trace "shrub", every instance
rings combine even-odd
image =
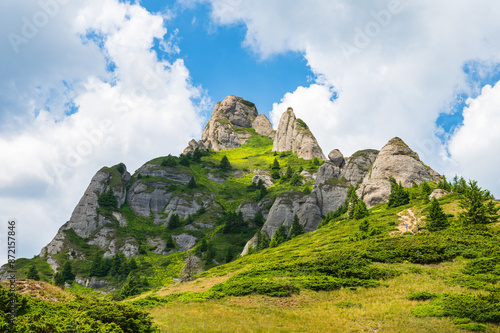
[[[100,207],[111,209],[117,209],[117,201],[116,197],[115,197],[112,189],[110,189],[106,192],[105,192],[99,196],[97,201]]]
[[[437,295],[432,293],[426,292],[415,292],[417,293],[410,294],[407,298],[407,299],[412,300],[423,301],[432,299],[437,297]]]

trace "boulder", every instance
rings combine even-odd
[[[442,189],[435,189],[429,196],[429,200],[433,200],[434,198],[438,199],[448,194],[450,194],[451,193],[447,191]]]
[[[333,149],[328,155],[329,160],[336,166],[339,167],[339,168],[344,166],[345,161],[343,155],[338,149]]]

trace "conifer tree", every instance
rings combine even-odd
[[[221,170],[226,171],[230,170],[231,169],[231,165],[226,155],[224,155],[221,160],[219,167]]]
[[[27,279],[36,280],[34,281],[39,281],[40,279],[40,277],[36,268],[34,265],[31,265],[28,271],[27,275]]]
[[[272,165],[271,169],[275,170],[279,170],[280,169],[280,165],[277,159],[275,158]]]
[[[75,274],[73,273],[71,264],[68,260],[63,266],[62,275],[65,282],[70,282],[75,280]]]
[[[168,229],[170,229],[172,230],[177,228],[180,227],[181,223],[180,224],[180,219],[178,214],[172,214],[169,219],[168,224]]]
[[[408,191],[400,184],[402,183],[397,184],[395,180],[396,179],[392,178],[390,179],[391,183],[391,192],[388,199],[388,206],[389,208],[394,207],[396,207],[408,204],[410,201],[410,197]]]
[[[196,182],[194,178],[195,177],[191,177],[191,178],[188,184],[187,183],[187,188],[192,189],[196,188],[197,186]]]
[[[449,225],[447,217],[436,198],[433,198],[427,216],[427,221],[426,226],[430,231],[434,231],[444,229]]]
[[[369,214],[367,207],[364,201],[362,200],[358,200],[357,204],[355,205],[353,209],[352,215],[351,217],[356,220],[358,220],[368,216]]]
[[[483,190],[477,185],[477,181],[473,181],[471,180],[465,188],[459,202],[459,207],[465,210],[459,213],[459,220],[465,225],[486,224],[498,221],[500,208],[492,201],[493,197],[488,190]]]
[[[54,276],[54,284],[57,286],[64,288],[65,283],[64,278],[61,272],[56,272],[56,274]]]
[[[295,237],[304,233],[304,229],[302,225],[300,223],[298,216],[295,214],[292,222],[290,234],[290,239],[294,238]]]

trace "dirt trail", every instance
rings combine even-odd
[[[399,223],[397,227],[398,231],[394,231],[389,234],[393,235],[400,234],[407,232],[415,233],[422,231],[418,229],[418,226],[422,227],[426,222],[422,220],[423,216],[417,217],[414,213],[412,208],[409,208],[398,213],[399,219]]]

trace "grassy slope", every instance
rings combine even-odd
[[[420,200],[414,200],[409,206],[387,209],[384,204],[373,208],[370,217],[371,225],[380,229],[383,234],[359,241],[349,241],[349,236],[356,232],[359,221],[345,220],[334,222],[314,232],[303,235],[276,248],[263,251],[214,268],[201,274],[197,280],[184,284],[171,285],[154,293],[157,297],[185,291],[202,292],[235,277],[253,272],[266,271],[262,278],[270,280],[293,280],[293,274],[276,274],[271,267],[290,266],[298,265],[315,257],[325,258],[339,249],[360,249],[369,253],[374,257],[385,258],[386,263],[375,263],[374,266],[398,271],[399,275],[381,281],[380,286],[374,288],[360,287],[346,287],[329,291],[314,291],[304,288],[290,297],[278,298],[255,294],[202,301],[189,301],[189,297],[148,309],[163,332],[265,332],[269,331],[284,332],[355,332],[372,331],[395,332],[453,332],[462,331],[449,317],[417,316],[415,308],[428,306],[428,302],[411,301],[407,299],[410,294],[420,292],[443,294],[485,293],[493,284],[470,288],[471,284],[461,283],[460,279],[467,276],[462,271],[471,256],[470,251],[474,251],[478,257],[488,255],[482,250],[492,247],[498,256],[499,224],[488,226],[488,236],[468,236],[468,232],[457,227],[434,233],[407,234],[389,237],[388,233],[395,230],[398,219],[397,213],[411,207],[417,216],[429,206]],[[432,247],[433,242],[442,243],[444,249],[453,249],[453,253],[449,255],[442,250],[440,259],[431,264],[418,264],[422,257],[407,255],[404,251],[394,255],[380,255],[384,251],[389,252],[401,245],[415,248],[410,251],[423,251],[427,246]],[[446,213],[456,215],[458,211],[457,196],[450,195],[439,199]],[[485,323],[488,332],[500,332],[498,325]],[[468,246],[460,247],[455,245],[462,242]],[[420,189],[412,189],[416,194]],[[452,223],[456,223],[456,218],[452,218]],[[378,245],[388,244],[385,248]],[[493,235],[494,240],[489,239]]]

